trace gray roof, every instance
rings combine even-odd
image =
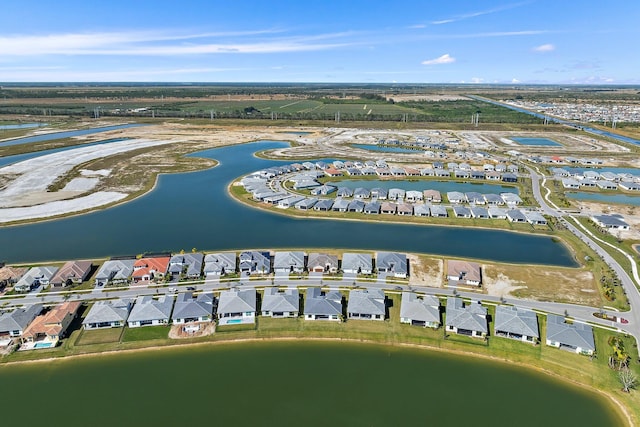
[[[456,217],[457,216],[467,217],[471,216],[471,212],[468,207],[462,206],[453,206],[453,210]]]
[[[127,320],[131,306],[131,300],[125,299],[118,299],[116,300],[98,301],[92,306],[84,320],[83,325],[95,323],[102,323],[122,321],[123,322]]]
[[[256,291],[253,289],[248,289],[246,290],[230,290],[221,292],[218,307],[218,314],[245,312],[256,312]]]
[[[181,273],[184,266],[188,267],[186,273],[189,276],[198,276],[201,274],[204,255],[201,253],[185,253],[183,254],[176,254],[170,258],[168,271],[173,274],[177,274]]]
[[[525,335],[526,336],[539,338],[539,328],[536,313],[530,310],[509,306],[498,305],[496,308],[495,317],[495,324],[494,328],[496,332],[500,331],[515,334]]]
[[[507,216],[513,221],[517,220],[518,221],[526,221],[527,219],[525,215],[519,210],[515,209],[514,209],[507,211]]]
[[[273,269],[291,269],[289,268],[303,269],[305,265],[304,264],[304,260],[305,256],[303,251],[276,251],[274,257]]]
[[[469,203],[485,203],[485,200],[482,194],[478,192],[468,192],[464,194],[466,199]]]
[[[342,270],[356,270],[360,269],[365,270],[372,270],[372,258],[370,254],[360,253],[344,253],[342,261]]]
[[[338,260],[337,256],[323,253],[310,253],[309,255],[307,264],[309,269],[318,266],[322,266],[324,269],[327,265],[328,267],[338,269]]]
[[[574,347],[581,347],[582,349],[595,351],[595,344],[593,336],[593,331],[591,326],[581,323],[567,324],[562,316],[547,314],[547,340],[557,342]]]
[[[388,192],[386,189],[377,187],[371,189],[371,195],[374,196],[379,197],[386,198],[388,194]]]
[[[437,216],[439,215],[448,216],[447,210],[444,206],[436,205],[432,205],[431,207],[430,205],[430,210],[431,216]]]
[[[408,265],[407,258],[406,254],[404,254],[393,252],[378,252],[376,258],[376,267],[379,269],[383,268],[389,271],[399,274],[408,274]]]
[[[465,306],[462,299],[457,297],[447,297],[446,314],[446,326],[452,326],[457,328],[488,333],[488,330],[486,316],[486,308],[482,307],[479,302],[470,304]]]
[[[249,269],[251,271],[263,272],[267,273],[271,271],[271,261],[269,252],[249,251],[243,251],[239,257],[241,270]]]
[[[420,299],[414,292],[403,292],[402,297],[400,311],[400,317],[418,321],[431,322],[440,322],[440,315],[439,308],[440,302],[437,297],[429,295],[425,295]]]
[[[95,281],[122,280],[127,280],[131,275],[133,271],[134,259],[126,259],[122,260],[109,260],[104,262],[104,263],[98,271],[95,277]]]
[[[304,308],[304,315],[342,315],[342,295],[337,291],[322,292],[321,288],[307,288]]]
[[[379,212],[381,207],[380,203],[376,201],[372,201],[372,202],[367,203],[364,208],[364,211],[367,212]]]
[[[347,313],[354,313],[376,315],[385,315],[385,293],[380,289],[366,289],[362,290],[356,289],[350,291],[347,309]]]
[[[354,197],[369,198],[371,194],[370,190],[366,188],[359,187],[354,190],[353,195]]]
[[[210,272],[215,273],[221,274],[223,270],[227,273],[236,271],[237,261],[235,252],[225,252],[221,253],[217,253],[207,254],[204,258],[204,273],[206,274]]]
[[[334,202],[332,208],[332,210],[347,210],[349,205],[350,201],[342,198],[341,197],[337,197]]]
[[[262,311],[281,312],[299,312],[299,294],[297,289],[287,289],[281,292],[275,287],[267,287],[264,291],[264,295],[261,307]]]
[[[353,190],[347,187],[339,187],[337,191],[337,196],[340,197],[351,197],[353,194]]]
[[[317,202],[314,207],[315,210],[322,210],[322,209],[326,210],[330,210],[333,204],[333,200],[329,199],[322,199]]]
[[[38,267],[33,267],[19,279],[15,286],[17,289],[23,288],[27,288],[31,287],[36,280],[41,280],[50,281],[58,270],[58,267],[52,266],[36,266]]]
[[[465,196],[463,193],[455,191],[450,191],[452,192],[447,192],[447,198],[450,202],[459,201],[463,201],[465,200]]]
[[[414,215],[417,216],[421,215],[424,216],[428,216],[430,213],[430,205],[426,204],[418,204],[414,205]]]
[[[185,293],[180,293],[175,303],[173,311],[172,320],[187,319],[211,316],[213,312],[213,298],[212,294],[202,294],[194,299],[192,292],[187,292]]]
[[[360,200],[354,200],[349,203],[348,208],[349,211],[353,211],[362,212],[364,209],[365,205],[366,205],[364,201]]]
[[[489,216],[488,211],[486,208],[480,207],[471,207],[470,210],[472,217],[476,218],[481,217],[487,217]]]
[[[136,302],[129,315],[128,322],[134,322],[158,320],[169,320],[173,306],[173,297],[165,294],[156,300],[150,295],[145,295],[137,298]]]
[[[318,198],[305,198],[305,199],[295,204],[296,209],[297,208],[303,208],[307,209],[311,208],[318,202]]]
[[[35,304],[25,308],[19,308],[13,311],[0,315],[0,333],[5,333],[15,331],[20,331],[20,333],[42,312],[43,306],[40,304]]]
[[[629,226],[620,215],[602,215],[594,215],[591,217],[601,224],[606,227],[627,227]]]

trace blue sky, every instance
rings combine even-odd
[[[84,81],[241,82],[486,83],[640,84],[639,24],[640,2],[633,0],[613,0],[605,2],[591,0],[471,1],[462,0],[382,1],[289,1],[232,1],[61,0],[56,2],[22,0],[4,2],[0,14],[0,82]]]

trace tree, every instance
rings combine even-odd
[[[635,388],[637,384],[637,377],[628,367],[624,367],[619,373],[619,381],[621,382],[623,391],[629,393],[631,389]]]

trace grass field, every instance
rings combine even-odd
[[[125,328],[124,334],[122,340],[124,342],[140,341],[162,339],[167,339],[169,331],[169,326],[144,326],[146,327],[130,328]]]
[[[94,344],[117,343],[120,339],[123,332],[123,328],[106,328],[108,329],[90,330],[83,330],[79,337],[76,341],[76,345],[90,345]]]

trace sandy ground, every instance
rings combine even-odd
[[[496,278],[485,278],[484,286],[488,294],[492,296],[503,297],[511,296],[510,295],[511,292],[519,289],[526,289],[527,287],[524,282],[513,280],[501,273],[499,273]]]
[[[407,255],[411,266],[411,270],[409,278],[409,286],[426,286],[443,288],[444,270],[444,263],[442,259],[430,259],[412,254]]]
[[[96,187],[99,182],[99,178],[73,178],[70,182],[66,184],[62,191],[71,191],[86,192],[91,190]]]
[[[196,332],[192,333],[187,333],[182,330],[185,325],[173,325],[171,328],[168,336],[172,339],[179,339],[192,338],[204,336],[214,334],[217,325],[213,322],[199,322],[200,330]]]
[[[588,216],[602,214],[620,214],[630,226],[630,230],[626,231],[613,231],[612,235],[621,239],[628,240],[640,240],[640,206],[617,206],[613,207],[603,203],[597,203],[585,201],[580,201],[571,199],[572,203],[578,206],[582,212]]]

